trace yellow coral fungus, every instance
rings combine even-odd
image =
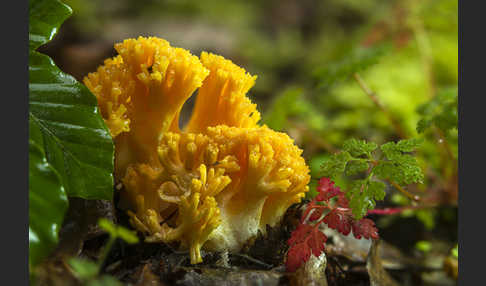
[[[183,104],[201,84],[209,72],[202,64],[196,56],[183,49],[171,47],[167,41],[161,39],[140,37],[139,39],[129,39],[114,46],[120,55],[110,60],[106,61],[104,66],[99,67],[97,72],[89,74],[84,80],[85,85],[97,96],[100,109],[115,140],[116,154],[115,174],[119,177],[123,175],[127,167],[133,163],[146,163],[153,165],[158,163],[156,152],[160,135],[169,131],[178,131],[178,116]]]
[[[204,52],[201,55],[201,61],[205,67],[209,69],[210,73],[199,90],[192,117],[186,128],[186,132],[204,132],[208,126],[224,125],[238,127],[257,127],[257,123],[260,118],[260,114],[256,109],[256,104],[254,104],[246,97],[246,93],[255,83],[256,76],[252,76],[236,65],[220,56],[215,55]]]
[[[115,178],[125,186],[120,196],[129,216],[132,226],[144,233],[148,242],[164,242],[179,241],[183,247],[190,249],[191,264],[203,261],[199,249],[238,251],[247,240],[264,230],[267,224],[273,226],[278,223],[289,206],[300,201],[308,190],[309,170],[301,156],[302,152],[286,134],[274,131],[265,126],[257,125],[261,115],[246,94],[254,84],[256,78],[223,57],[203,52],[200,59],[183,49],[171,47],[167,40],[140,37],[114,45],[120,56],[109,59],[94,73],[89,74],[84,81],[86,85],[97,97],[101,113],[115,141]],[[185,128],[179,129],[179,114],[184,103],[199,88],[196,103],[190,120]]]

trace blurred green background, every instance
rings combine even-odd
[[[226,57],[258,77],[248,96],[256,103],[263,116],[263,122],[274,129],[287,132],[304,151],[303,155],[311,168],[313,187],[319,177],[320,165],[330,154],[339,150],[344,140],[351,138],[370,140],[380,144],[394,140],[423,136],[426,140],[417,156],[426,176],[424,184],[410,187],[408,191],[420,195],[425,208],[401,216],[411,216],[422,224],[423,230],[410,239],[409,246],[420,240],[429,239],[438,222],[443,225],[449,243],[457,242],[457,120],[457,110],[458,58],[458,5],[456,0],[278,0],[258,1],[254,0],[218,1],[169,0],[165,1],[93,0],[64,0],[74,11],[73,16],[65,22],[55,40],[40,50],[50,55],[62,70],[81,80],[87,73],[95,71],[105,58],[116,55],[112,45],[126,38],[142,36],[157,36],[168,40],[172,46],[182,47],[197,55],[202,51],[209,51]],[[444,118],[453,118],[449,125],[418,134],[415,128],[420,119],[437,112]],[[390,194],[381,206],[397,206],[410,203],[397,193],[389,190]],[[386,239],[387,228],[392,228],[394,218],[386,217],[377,222]],[[444,100],[450,105],[444,110]]]

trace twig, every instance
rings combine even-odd
[[[436,127],[435,130],[437,132],[440,142],[444,147],[449,158],[451,162],[455,162],[456,160],[452,152],[452,149],[448,143],[442,130]]]
[[[229,255],[241,257],[242,258],[247,259],[247,260],[264,267],[267,269],[271,269],[273,266],[257,259],[256,259],[244,254],[234,253],[232,253]]]
[[[333,260],[334,263],[342,274],[345,274],[346,272],[342,267],[340,264],[339,260],[334,256],[329,256],[329,258],[327,259]]]
[[[409,198],[410,199],[417,202],[418,201],[420,200],[420,197],[416,195],[414,195],[410,193],[401,187],[401,186],[394,182],[390,180],[387,180],[387,181],[403,194]]]
[[[184,250],[180,251],[175,249],[167,243],[164,243],[165,246],[173,253],[177,255],[182,255],[189,254],[189,250]]]
[[[354,73],[353,76],[355,80],[356,80],[360,87],[368,96],[375,104],[385,115],[389,120],[392,124],[394,128],[398,135],[402,138],[407,138],[406,133],[405,133],[400,125],[391,114],[384,106],[379,100],[375,92],[371,90],[357,73]]]

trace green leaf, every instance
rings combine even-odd
[[[363,140],[357,140],[353,138],[354,139],[346,140],[343,144],[343,150],[347,151],[354,157],[359,157],[365,155],[371,157],[371,152],[375,150],[378,147],[376,143],[372,142],[367,142]]]
[[[119,238],[123,239],[126,242],[130,244],[138,243],[138,238],[136,235],[136,233],[121,226],[118,226],[114,224],[108,220],[104,218],[101,218],[98,223],[99,226],[103,229],[108,232],[110,236],[114,239]]]
[[[338,175],[344,172],[347,162],[352,159],[352,157],[348,152],[344,151],[341,152],[333,155],[322,164],[322,170],[323,176],[331,178],[333,178]]]
[[[99,269],[98,265],[94,262],[84,259],[74,258],[69,259],[69,264],[73,270],[75,274],[75,276],[84,281],[87,280],[91,279],[97,276],[99,271]]]
[[[353,175],[358,174],[364,172],[368,169],[369,165],[367,160],[365,159],[355,159],[350,161],[349,161],[346,166],[346,170],[345,171],[346,175]]]
[[[385,185],[381,182],[364,179],[365,180],[356,180],[351,183],[350,188],[346,193],[346,195],[349,200],[349,206],[352,210],[353,215],[356,219],[360,219],[365,216],[368,211],[373,209],[376,204],[376,200],[383,200],[385,196]]]
[[[139,240],[134,231],[129,230],[121,226],[118,226],[118,236],[126,242],[130,244],[133,244],[138,243]]]
[[[108,232],[111,237],[116,238],[117,236],[117,231],[116,227],[113,223],[108,220],[104,218],[102,218],[98,221],[98,225],[104,230]]]
[[[402,152],[412,152],[419,147],[423,142],[423,140],[419,138],[411,138],[413,139],[401,140],[396,143],[396,149]]]
[[[380,148],[388,159],[390,160],[394,160],[398,158],[404,153],[412,152],[422,144],[423,140],[416,138],[412,138],[414,139],[402,140],[398,141],[397,143],[393,142],[389,142],[382,145],[381,146]]]
[[[379,178],[385,180],[389,180],[393,181],[402,186],[407,185],[413,183],[419,183],[423,181],[424,177],[423,173],[415,158],[409,155],[401,155],[401,157],[394,161],[389,161],[381,163],[373,169],[374,174]]]
[[[62,22],[70,15],[71,9],[57,0],[30,0],[29,9],[29,121],[33,121],[38,127],[37,133],[38,143],[44,150],[48,161],[60,174],[62,183],[68,195],[90,199],[104,199],[111,200],[113,191],[113,144],[110,134],[101,117],[97,105],[97,100],[85,86],[79,83],[72,77],[60,71],[49,57],[34,51],[33,49],[51,40]]]
[[[422,133],[430,127],[432,126],[433,122],[432,120],[423,118],[424,119],[419,120],[417,124],[417,128],[416,129],[418,133]]]
[[[402,185],[407,185],[413,183],[421,182],[424,177],[423,173],[415,158],[411,155],[405,154],[413,151],[422,144],[422,139],[410,139],[408,140],[402,140],[396,143],[391,142],[381,145],[381,149],[388,160],[386,161],[381,161],[373,170],[374,174],[381,179],[390,180]]]
[[[68,203],[65,191],[62,185],[58,174],[47,161],[44,153],[42,149],[35,141],[37,139],[35,133],[29,137],[29,267],[30,271],[53,250],[58,241],[58,232],[61,226]],[[31,122],[30,126],[35,132],[35,127]]]
[[[383,182],[375,181],[370,181],[368,187],[368,191],[375,200],[383,200],[386,194],[385,191],[385,185]]]
[[[406,153],[414,151],[423,141],[419,139],[410,139],[408,140],[402,140],[396,143],[392,142],[381,145],[381,149],[388,160],[386,161],[381,161],[373,170],[374,174],[381,179],[394,181],[400,185],[407,185],[413,183],[422,182],[424,175],[415,157]]]
[[[373,198],[373,194],[368,191],[368,184],[367,180],[356,180],[351,183],[350,189],[346,192],[346,196],[349,200],[349,206],[351,209],[355,218],[360,219],[365,216],[367,212],[375,207],[376,203]]]
[[[59,27],[72,13],[72,11],[70,7],[57,0],[29,0],[29,49],[34,50],[41,45],[51,41],[55,34],[56,34]]]
[[[359,174],[366,175],[365,179],[353,179],[347,184],[348,188],[346,195],[349,201],[349,205],[356,219],[361,219],[367,212],[375,207],[377,200],[383,200],[386,194],[385,189],[385,184],[377,179],[392,181],[400,185],[406,185],[422,181],[424,176],[416,158],[409,154],[419,147],[423,139],[415,139],[403,140],[396,142],[389,142],[380,146],[382,152],[385,157],[377,159],[374,151],[379,147],[375,143],[362,140],[351,139],[344,142],[342,151],[329,157],[322,165],[322,175],[333,179],[340,175],[344,174],[348,176]]]
[[[425,132],[428,128],[435,126],[442,130],[445,133],[452,129],[457,129],[458,119],[457,107],[458,103],[458,97],[457,88],[444,88],[436,96],[424,104],[418,107],[417,111],[423,117],[417,124],[417,132],[421,133]]]

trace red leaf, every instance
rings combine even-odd
[[[304,242],[311,232],[313,228],[311,225],[303,224],[299,224],[297,228],[291,233],[291,236],[287,242],[289,246],[291,246],[297,243],[301,243]]]
[[[286,266],[287,271],[292,272],[296,271],[300,266],[310,258],[310,254],[311,254],[310,250],[306,243],[302,242],[303,243],[298,243],[293,245],[289,250],[287,255]]]
[[[287,258],[286,265],[287,271],[292,272],[296,270],[304,263],[310,258],[311,253],[317,257],[321,255],[325,248],[325,242],[327,241],[327,237],[316,227],[311,226],[306,224],[300,224],[297,229],[292,232],[291,237],[288,241],[288,243],[290,246],[289,250],[287,254]]]
[[[378,231],[373,221],[369,219],[364,218],[358,221],[354,221],[352,225],[353,235],[354,233],[355,238],[359,239],[362,237],[369,239],[369,238],[378,239],[379,238]]]
[[[311,254],[318,258],[325,249],[325,245],[327,238],[325,234],[319,231],[318,227],[323,221],[330,227],[347,236],[352,230],[355,237],[359,240],[361,237],[377,239],[378,233],[373,221],[369,219],[363,219],[356,221],[352,216],[351,211],[348,206],[349,202],[344,193],[328,178],[323,177],[319,181],[317,188],[319,193],[307,206],[301,217],[301,222],[296,229],[292,232],[291,236],[287,242],[290,247],[287,256],[286,267],[288,271],[292,272],[296,270],[309,259]],[[308,215],[309,217],[309,222],[314,222],[313,225],[303,223]],[[330,199],[337,196],[337,201],[331,205]],[[322,218],[324,210],[329,210],[331,211]],[[325,201],[325,205],[318,205],[317,201],[321,202]]]
[[[318,201],[327,201],[331,198],[342,193],[340,190],[340,188],[334,185],[335,183],[328,178],[324,177],[323,177],[319,180],[318,185],[316,189],[320,193],[314,198]]]
[[[314,256],[319,257],[324,250],[325,248],[325,243],[327,240],[327,236],[316,228],[315,227],[313,232],[311,236],[308,241],[308,244]]]
[[[344,193],[341,192],[338,196],[337,203],[338,206],[342,208],[348,208],[349,206],[349,202]]]
[[[347,235],[350,233],[351,229],[352,218],[347,214],[338,211],[338,210],[335,209],[328,213],[323,220],[328,226],[329,227],[335,229],[345,235]]]
[[[319,219],[319,217],[320,219],[324,210],[324,208],[320,207],[322,208],[315,208],[311,215],[310,214],[309,221],[315,221]]]

